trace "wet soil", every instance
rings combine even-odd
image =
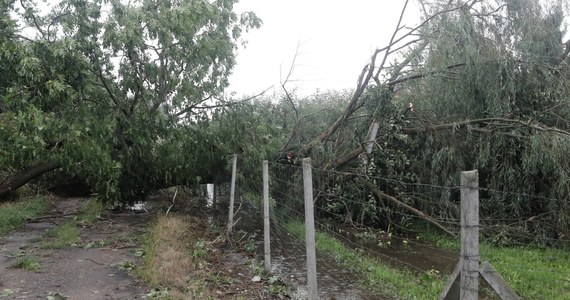
[[[135,265],[140,258],[136,254],[139,249],[137,238],[154,213],[167,210],[171,204],[167,198],[157,198],[138,206],[140,212],[105,213],[101,220],[92,225],[80,227],[81,239],[74,246],[56,250],[42,249],[41,244],[44,233],[74,217],[88,200],[83,198],[72,198],[55,200],[53,210],[43,217],[30,221],[21,229],[0,238],[0,299],[45,299],[50,296],[56,299],[142,299],[150,292],[150,287],[132,277],[122,266]],[[457,254],[423,245],[412,240],[392,237],[389,244],[382,237],[364,238],[358,235],[358,230],[344,227],[341,231],[346,245],[358,249],[366,249],[369,255],[377,254],[391,264],[418,272],[437,271],[442,275],[450,274],[457,261]],[[208,268],[212,278],[226,278],[222,284],[208,283],[216,299],[269,299],[277,297],[268,293],[268,278],[263,278],[259,281],[252,281],[253,275],[249,264],[251,256],[235,250],[236,243],[218,243],[215,256]],[[275,227],[272,231],[272,274],[277,274],[294,285],[293,298],[306,299],[306,267],[304,242]],[[364,289],[359,284],[362,275],[353,273],[336,263],[334,259],[320,253],[318,257],[317,268],[320,299],[390,299]],[[238,213],[235,232],[245,235],[242,242],[254,241],[258,259],[263,260],[263,230],[260,213],[255,207],[245,205]],[[226,217],[223,202],[217,206],[203,198],[203,201],[185,201],[189,205],[184,206],[178,200],[171,213],[191,214],[200,216],[210,226],[224,227]],[[13,264],[22,257],[35,257],[42,266],[37,272],[11,268]]]
[[[306,299],[308,294],[306,278],[306,251],[304,242],[297,237],[289,234],[284,230],[274,228],[271,233],[271,254],[272,274],[278,274],[297,284],[292,296],[299,299]],[[363,288],[360,283],[364,278],[359,274],[354,273],[338,263],[331,257],[322,253],[317,253],[317,271],[319,295],[320,299],[358,299],[362,300],[383,299],[391,299]],[[263,226],[260,220],[261,212],[253,206],[245,206],[236,214],[236,219],[241,220],[236,223],[236,230],[249,234],[249,239],[256,241],[256,250],[259,259],[263,261]]]
[[[139,206],[139,211],[126,211],[119,213],[104,213],[101,220],[91,225],[78,227],[80,231],[80,241],[70,247],[59,249],[46,249],[41,245],[46,231],[64,223],[77,215],[89,199],[81,198],[54,199],[54,208],[42,217],[27,222],[24,227],[0,238],[0,299],[142,299],[147,297],[152,288],[134,277],[127,269],[132,268],[139,260],[140,249],[137,238],[156,212],[164,213],[171,203],[162,199],[157,198]],[[210,242],[217,247],[214,251],[206,269],[211,279],[224,278],[222,282],[205,281],[205,288],[213,299],[275,299],[268,291],[269,285],[267,277],[252,282],[253,274],[248,255],[234,249],[232,245],[225,242]],[[215,226],[214,212],[203,213],[205,207],[201,204],[185,207],[178,201],[170,213],[176,213],[200,215],[211,226]],[[37,271],[33,271],[13,268],[14,263],[25,257],[36,259],[42,267]],[[175,299],[192,299],[192,296],[170,294]]]
[[[51,217],[45,217],[30,221],[21,229],[0,238],[0,295],[5,299],[45,299],[49,296],[59,299],[141,299],[145,294],[146,288],[131,277],[126,270],[122,270],[118,267],[128,262],[135,263],[137,259],[133,251],[136,246],[129,237],[135,236],[139,233],[141,226],[146,220],[146,216],[134,214],[108,214],[104,220],[89,227],[80,228],[81,240],[74,246],[58,250],[43,249],[41,245],[42,237],[46,230],[56,227],[75,215],[87,201],[82,197],[54,201],[55,208],[48,213]],[[11,267],[21,257],[34,257],[40,263],[41,269],[35,272]]]
[[[403,268],[416,273],[435,272],[439,274],[448,275],[452,273],[459,260],[458,252],[438,248],[416,241],[418,238],[410,237],[393,236],[382,232],[369,231],[347,226],[335,224],[332,230],[339,239],[349,248],[365,250],[369,255],[384,261],[391,266],[398,268]],[[327,232],[331,232],[330,227]],[[362,232],[369,233],[363,235]]]

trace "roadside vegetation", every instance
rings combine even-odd
[[[494,245],[488,242],[482,242],[480,246],[481,261],[488,260],[509,284],[523,299],[570,299],[570,251],[566,249],[560,249],[535,245],[526,245],[508,246]],[[459,241],[432,231],[424,231],[419,234],[420,239],[444,249],[455,250],[458,254],[461,248]]]
[[[385,262],[349,248],[329,234],[317,230],[315,237],[316,247],[318,251],[325,253],[352,271],[356,274],[362,274],[363,279],[361,283],[365,288],[370,289],[381,295],[390,297],[394,299],[434,299],[439,296],[446,282],[445,278],[436,273],[431,273],[415,274],[409,271],[388,266]],[[285,224],[286,229],[295,235],[303,239],[305,234],[305,225],[299,221],[291,221]]]
[[[79,236],[80,232],[74,220],[70,220],[60,225],[45,232],[41,247],[47,249],[60,249],[71,246],[79,242],[80,238]]]
[[[13,202],[0,203],[0,237],[11,231],[23,225],[27,220],[38,216],[49,209],[50,204],[46,196],[37,196]]]
[[[570,42],[567,38],[568,2],[563,0],[433,0],[404,1],[402,15],[416,1],[423,19],[417,25],[395,24],[393,39],[373,52],[352,90],[318,92],[302,98],[287,80],[266,96],[236,99],[227,89],[237,50],[247,32],[263,24],[253,12],[238,13],[234,6],[238,0],[200,1],[151,0],[139,1],[91,1],[59,0],[44,9],[38,1],[0,1],[0,119],[0,203],[31,180],[42,190],[71,180],[80,182],[106,203],[129,205],[163,188],[226,180],[229,174],[228,156],[238,154],[242,193],[261,191],[259,165],[262,160],[297,166],[300,158],[311,157],[313,169],[321,171],[315,201],[316,211],[333,216],[336,221],[382,229],[405,228],[415,214],[449,232],[457,231],[459,171],[479,170],[480,213],[494,223],[480,229],[510,247],[483,246],[482,252],[521,294],[535,297],[568,295],[567,257],[562,250],[570,246],[570,185]],[[145,263],[139,274],[154,284],[172,286],[177,293],[208,293],[203,276],[219,253],[202,223],[168,217],[152,226],[145,241]],[[78,224],[96,222],[100,208],[90,202],[89,212],[46,233],[45,248],[65,247],[78,242]],[[0,218],[0,236],[47,208],[39,196],[28,201],[4,204]],[[347,264],[359,262],[371,282],[392,280],[366,258],[355,255],[323,236],[321,244],[342,254]],[[411,277],[403,273],[393,276],[392,289],[411,294]],[[159,270],[177,272],[176,265],[188,266],[194,273],[175,278],[162,278]],[[429,295],[440,283],[430,275],[415,293]],[[202,230],[203,236],[180,232],[169,223]],[[231,281],[226,273],[213,273],[210,281]],[[177,250],[163,249],[151,239],[171,242]],[[279,202],[279,206],[295,208],[296,199]],[[282,181],[281,194],[292,192]],[[545,292],[544,287],[550,287],[559,294]],[[380,128],[374,137],[371,128]]]
[[[77,216],[76,220],[77,224],[86,225],[92,224],[100,220],[101,216],[105,209],[105,205],[99,198],[93,198],[89,200],[81,210],[80,214]]]
[[[173,215],[160,215],[149,225],[148,230],[141,239],[142,245],[142,262],[134,268],[134,274],[145,281],[153,288],[147,296],[162,299],[199,299],[220,298],[245,299],[269,297],[270,294],[277,295],[285,295],[288,288],[278,276],[266,277],[259,262],[242,253],[236,252],[228,242],[224,233],[220,231],[212,231],[205,221],[196,217]]]
[[[481,245],[481,261],[487,260],[493,265],[509,285],[524,299],[570,299],[570,252],[561,249],[533,246],[515,246],[509,247],[490,244],[484,241]],[[329,234],[317,231],[315,236],[317,250],[327,254],[348,268],[363,275],[362,285],[395,299],[434,299],[439,297],[448,278],[435,272],[427,272],[420,274],[389,266],[384,262],[360,252],[349,248]],[[459,256],[460,246],[459,242],[434,231],[427,231],[419,235],[419,239],[443,249],[456,250]],[[286,224],[286,230],[304,239],[304,223],[297,221],[291,221]],[[490,289],[487,293],[493,293]]]
[[[524,232],[525,242],[567,243],[570,232],[570,211],[567,200],[570,157],[564,154],[570,152],[570,41],[565,41],[568,11],[563,0],[420,1],[423,21],[416,27],[395,25],[394,40],[373,53],[353,89],[322,91],[301,98],[288,81],[271,95],[242,99],[235,98],[226,91],[238,48],[246,32],[262,25],[254,12],[235,12],[236,0],[209,2],[156,1],[116,2],[107,8],[101,1],[85,2],[59,0],[42,12],[37,3],[6,1],[0,5],[0,140],[0,165],[4,166],[0,183],[0,202],[32,180],[44,188],[74,180],[80,182],[108,203],[130,204],[163,188],[179,185],[187,186],[228,177],[227,157],[238,153],[244,193],[259,187],[259,164],[262,159],[298,164],[298,158],[311,157],[314,168],[329,171],[318,189],[331,192],[316,199],[317,208],[338,216],[340,220],[385,228],[408,222],[398,202],[435,220],[457,218],[456,192],[460,171],[479,169],[480,185],[487,195],[481,200],[481,211],[514,233]],[[445,191],[427,196],[419,185],[439,186]],[[372,146],[363,163],[364,144]],[[377,136],[369,136],[370,128],[380,127]],[[525,220],[540,220],[532,226],[522,226]],[[506,235],[515,242],[524,242],[515,234]],[[363,197],[377,200],[362,203]]]
[[[196,258],[192,257],[193,250],[191,244],[193,239],[188,235],[195,234],[194,231],[190,231],[189,226],[183,217],[172,217],[159,216],[149,227],[147,232],[142,238],[143,259],[141,264],[136,270],[135,274],[144,279],[152,286],[162,287],[161,286],[174,288],[182,292],[187,288],[190,280],[190,276],[195,268]]]
[[[90,199],[77,215],[72,217],[64,223],[46,231],[43,236],[41,247],[47,249],[60,249],[71,246],[76,245],[80,242],[80,231],[78,227],[92,224],[99,220],[100,216],[104,209],[104,206],[102,202],[95,198],[96,199]],[[84,246],[89,247],[96,246],[96,243],[92,243]],[[105,242],[103,241],[99,241],[99,245]]]

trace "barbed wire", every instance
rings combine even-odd
[[[455,254],[456,252],[452,250],[444,249],[436,247],[423,243],[417,242],[410,238],[406,238],[398,236],[393,236],[396,238],[403,240],[405,240],[407,243],[415,245],[419,247],[422,247],[427,248],[436,251],[440,251],[444,252],[453,253]],[[385,232],[386,235],[389,235],[389,233]],[[317,210],[322,210],[318,208],[317,208]],[[339,216],[341,215],[336,215]]]
[[[386,182],[390,182],[408,186],[426,187],[440,189],[459,190],[463,187],[460,185],[439,185],[420,183],[406,182],[399,180],[394,179],[375,175],[358,173],[354,172],[339,171],[333,170],[326,170],[326,171],[312,167],[314,174],[316,173],[335,174],[350,177],[363,177],[369,179],[375,179],[380,180]],[[492,193],[514,195],[523,197],[527,197],[536,199],[554,201],[570,201],[570,196],[563,198],[559,198],[547,197],[535,194],[523,193],[513,191],[503,190],[499,190],[491,188],[485,187],[477,187],[478,190]]]
[[[345,201],[358,208],[356,214],[362,213],[359,207],[366,206],[374,206],[373,214],[380,219],[388,214],[411,220],[424,219],[392,204],[381,205],[373,199],[368,198],[371,194],[369,190],[350,187],[359,177],[375,182],[383,192],[393,194],[404,203],[429,207],[428,211],[434,212],[443,208],[447,210],[442,215],[434,213],[433,219],[447,226],[460,227],[459,212],[459,192],[462,187],[450,181],[443,185],[405,182],[394,179],[351,172],[328,171],[312,168],[315,199],[315,224],[318,230],[331,236],[349,249],[359,249],[371,259],[381,259],[413,271],[423,273],[429,271],[387,254],[373,247],[369,247],[358,241],[352,239],[354,232],[337,232],[339,227],[330,224],[328,217],[342,221],[355,216],[348,216],[349,207],[340,207],[336,210],[328,205],[330,200],[340,204]],[[516,212],[506,217],[502,216],[504,211],[493,212],[493,203],[488,201],[486,207],[480,205],[480,211],[487,215],[479,219],[479,227],[482,236],[490,235],[492,244],[531,248],[549,248],[535,243],[539,241],[550,245],[570,243],[570,238],[563,236],[554,237],[546,235],[548,231],[557,229],[556,211],[539,211],[535,216],[523,215]],[[304,222],[304,207],[302,166],[270,162],[270,192],[275,206],[271,209],[271,232],[281,234],[290,232],[286,225],[292,221]],[[568,203],[569,197],[555,198],[521,192],[479,187],[481,203],[490,199],[505,199],[511,197],[518,197],[517,201],[546,201],[560,203]],[[479,254],[474,256],[462,255],[465,260],[487,260],[493,262],[500,258],[482,247]],[[531,273],[532,263],[518,265],[509,264],[508,273]],[[420,246],[439,251],[446,251],[458,259],[460,255],[456,251],[448,250],[407,239],[412,246]],[[558,264],[570,260],[567,256],[555,254],[547,259]],[[304,245],[303,239],[293,236],[291,244],[301,250]],[[549,272],[558,276],[565,276],[565,269],[552,267]],[[348,186],[355,193],[347,195],[343,189]],[[330,186],[339,185],[339,190],[324,188],[325,184]],[[281,245],[281,239],[271,240]],[[338,259],[335,255],[324,252],[329,256]],[[497,265],[504,265],[505,261],[498,261]],[[391,189],[391,185],[395,185],[397,189]],[[328,265],[325,259],[321,264]],[[285,246],[281,251],[287,251]]]
[[[458,189],[462,187],[453,185],[441,186],[430,184],[404,182],[385,177],[365,175],[353,172],[325,171],[313,168],[313,175],[317,178],[314,182],[319,182],[319,177],[330,174],[355,177],[375,178],[386,183],[396,183],[404,185],[408,191],[401,192],[395,197],[402,197],[402,201],[408,203],[412,202],[421,207],[430,206],[437,206],[439,210],[447,211],[444,216],[435,213],[432,218],[439,223],[449,226],[458,226],[459,203],[451,202],[447,199],[440,201],[431,200],[428,196],[422,196],[430,193],[434,194],[445,193],[450,194],[453,189]],[[516,211],[511,218],[501,217],[499,212],[496,218],[492,212],[493,208],[481,206],[480,210],[489,216],[480,217],[480,222],[483,226],[483,230],[494,229],[492,225],[502,225],[507,224],[524,227],[527,223],[532,221],[534,225],[555,230],[557,226],[557,221],[551,220],[537,220],[554,216],[554,211],[533,215],[520,215]],[[390,204],[382,206],[375,204],[364,198],[352,197],[348,198],[334,191],[320,189],[319,185],[313,188],[317,196],[336,200],[335,204],[344,202],[344,209],[349,210],[348,205],[367,207],[374,205],[375,212],[367,215],[376,218],[373,214],[391,214],[410,219],[423,219],[415,215],[400,209],[392,209]],[[565,200],[509,191],[501,191],[485,188],[478,189],[487,193],[495,193],[499,195],[489,197],[503,197],[509,195],[528,198],[533,200],[540,199],[551,201],[565,201]],[[303,188],[300,183],[301,179],[298,172],[302,170],[301,166],[285,164],[275,164],[288,171],[289,175],[295,174],[295,180],[290,182],[288,178],[277,180],[299,190]],[[537,229],[528,229],[524,236],[516,236],[527,240],[546,239],[545,237],[539,237]],[[327,208],[326,213],[333,214],[335,210]],[[357,208],[356,214],[362,214],[366,212],[358,210],[362,208]],[[560,242],[560,239],[550,239],[549,242],[556,241]],[[338,179],[332,179],[331,186]],[[339,182],[345,180],[341,178]]]
[[[375,179],[409,186],[426,187],[440,189],[459,190],[463,187],[460,185],[438,185],[422,183],[405,182],[391,178],[375,175],[333,170],[323,170],[315,167],[311,167],[314,175],[319,173],[324,174],[330,174],[341,175],[347,177],[363,177],[369,179]],[[505,190],[501,190],[485,187],[477,187],[478,190],[492,193],[514,195],[524,197],[528,197],[536,199],[554,201],[570,201],[570,196],[563,198],[559,198],[547,197],[535,194],[523,193]],[[274,162],[270,162],[269,165],[280,166],[286,168],[302,171],[302,166],[291,164],[283,164]]]
[[[454,251],[434,247],[424,243],[420,243],[413,240],[413,239],[401,237],[399,236],[394,236],[397,238],[401,239],[405,239],[408,243],[423,247],[432,249],[433,250],[437,250],[453,252]],[[339,214],[333,213],[329,211],[327,211],[321,208],[317,207],[316,210],[328,214],[330,214],[339,218],[343,218],[344,216]],[[390,234],[389,232],[385,232],[386,235]]]
[[[530,233],[521,234],[523,233],[508,232],[510,237],[515,237],[527,240],[532,240],[537,237]],[[484,232],[487,228],[488,229],[499,226],[508,226],[509,224],[496,224],[488,225],[484,223],[489,220],[481,219],[479,229]],[[563,239],[559,238],[553,238],[541,237],[542,241],[547,241],[551,243],[561,243],[570,242],[570,240]],[[406,217],[409,217],[421,220],[425,220],[419,216],[407,214],[400,211],[385,209],[388,212],[394,214],[399,214]],[[318,211],[338,217],[340,219],[344,219],[345,216],[324,209],[320,207],[316,206],[316,210]],[[452,225],[456,227],[461,227],[460,222],[456,221],[449,222],[445,222],[445,220],[441,220],[441,223]],[[522,243],[518,243],[514,240],[511,239],[508,243],[509,245],[518,246],[528,246],[528,244]],[[410,241],[418,245],[427,246],[422,243],[417,243],[414,241]],[[518,221],[509,225],[512,225],[516,223],[526,222],[528,221],[521,221],[515,220]],[[305,204],[300,201],[299,206],[301,207]],[[297,199],[302,199],[302,197],[294,197]],[[287,194],[280,192],[280,194],[284,195],[288,195]],[[293,207],[289,206],[289,208],[294,209]],[[440,249],[434,247],[432,249]],[[545,223],[551,226],[551,224]]]

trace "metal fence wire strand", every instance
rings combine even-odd
[[[544,244],[553,245],[560,243],[570,243],[570,237],[562,235],[552,236],[547,233],[557,231],[560,221],[554,211],[537,211],[534,215],[527,210],[525,214],[514,211],[511,215],[496,209],[501,201],[525,201],[523,203],[545,203],[550,202],[564,205],[569,202],[570,196],[561,199],[482,187],[468,184],[463,186],[458,181],[450,180],[442,185],[408,182],[380,176],[372,176],[354,171],[323,170],[311,167],[314,217],[314,224],[317,231],[317,240],[327,236],[336,240],[349,249],[354,249],[369,258],[381,260],[418,273],[429,273],[433,270],[417,266],[409,262],[385,253],[382,248],[370,247],[355,234],[370,232],[372,238],[382,242],[386,235],[391,237],[390,233],[366,227],[375,222],[378,227],[389,225],[404,233],[420,224],[434,225],[458,234],[460,229],[475,232],[477,236],[490,242],[510,246],[527,246],[539,240]],[[286,242],[301,250],[306,245],[303,236],[306,232],[297,227],[305,222],[306,215],[304,167],[291,163],[269,162],[269,188],[272,243],[281,244],[280,238],[272,237],[285,234],[292,238]],[[460,256],[457,250],[443,250],[438,247],[415,240],[403,237],[409,246],[422,247],[448,254],[442,257],[450,263],[459,258],[463,261],[472,262],[484,259],[479,252],[462,252]],[[465,190],[477,197],[476,223],[461,224],[465,215],[461,204]],[[461,283],[465,293],[474,292],[473,285]],[[529,272],[524,266],[513,266],[513,269],[523,272]],[[326,268],[333,266],[327,260],[318,260]],[[338,259],[337,255],[324,254],[334,259]],[[281,251],[288,251],[285,246]]]

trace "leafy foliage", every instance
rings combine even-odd
[[[357,177],[368,176],[387,194],[444,222],[458,220],[459,175],[462,170],[479,169],[481,196],[481,215],[492,220],[509,220],[508,224],[496,224],[500,230],[489,229],[485,234],[508,236],[506,243],[531,242],[554,244],[567,242],[570,225],[570,212],[568,199],[569,157],[565,155],[570,149],[568,68],[570,43],[564,43],[564,1],[497,0],[493,1],[448,1],[422,2],[426,17],[423,24],[410,32],[420,39],[410,41],[395,50],[397,42],[374,53],[371,64],[364,69],[358,86],[352,95],[341,95],[341,101],[330,103],[331,94],[315,95],[311,105],[321,105],[322,111],[334,111],[333,116],[317,114],[311,128],[301,126],[290,134],[288,149],[304,149],[311,155],[315,169],[341,169],[355,175],[331,173],[318,180],[319,190],[328,192],[317,200],[317,204],[334,216],[342,216],[345,221],[380,226],[396,223],[401,226],[409,224],[409,213],[398,207],[384,207],[382,201],[372,198],[358,181]],[[363,152],[368,130],[373,122],[379,122],[380,129],[375,141],[375,151],[365,159]],[[290,101],[278,102],[280,111],[290,119],[300,119],[307,114],[302,104],[291,108]],[[375,65],[377,57],[383,51],[388,55],[398,53],[392,66]],[[432,190],[417,184],[427,184]]]
[[[523,230],[541,237],[541,241],[552,243],[566,234],[570,225],[567,195],[568,159],[560,154],[570,149],[567,119],[569,115],[567,96],[569,92],[567,62],[562,41],[563,31],[563,2],[555,2],[541,6],[538,2],[520,0],[481,4],[446,15],[425,30],[438,33],[429,37],[429,50],[424,56],[425,69],[443,72],[405,84],[402,101],[414,103],[415,111],[406,115],[414,128],[427,128],[415,138],[425,142],[411,146],[410,153],[419,156],[417,166],[431,166],[431,168],[415,170],[418,182],[447,186],[458,186],[459,170],[479,169],[481,186],[498,192],[482,193],[482,215],[498,218],[528,219],[543,214],[545,224]],[[429,133],[439,125],[457,123],[468,120],[465,125],[448,126],[451,130]]]
[[[243,32],[259,26],[262,22],[252,13],[237,14],[233,12],[234,0],[202,1],[163,1],[143,0],[135,1],[103,0],[89,1],[63,0],[51,6],[50,12],[41,12],[33,1],[21,1],[20,15],[11,1],[1,3],[1,20],[8,32],[0,41],[0,108],[0,138],[5,141],[0,150],[0,163],[17,169],[42,161],[57,161],[67,175],[82,178],[106,200],[134,201],[159,188],[177,184],[189,184],[211,176],[224,157],[215,147],[217,140],[205,138],[207,111],[195,107],[212,97],[219,95],[228,83],[227,78],[235,62],[235,50]],[[17,30],[16,23],[26,24],[28,30]]]
[[[301,99],[284,85],[282,94],[238,101],[219,101],[236,58],[234,52],[244,32],[261,25],[254,13],[234,14],[234,0],[200,1],[177,1],[63,0],[51,6],[51,12],[40,12],[32,1],[20,1],[20,13],[16,13],[15,1],[3,1],[0,7],[0,107],[0,138],[7,142],[0,147],[0,164],[16,170],[41,162],[58,162],[62,167],[61,176],[82,178],[106,200],[132,202],[162,187],[224,180],[229,170],[229,154],[239,153],[240,184],[243,194],[260,192],[260,161],[266,159],[287,164],[300,164],[299,156],[310,155],[317,170],[345,170],[359,176],[323,175],[318,181],[318,190],[328,192],[317,199],[317,204],[333,216],[343,216],[346,221],[378,226],[406,225],[410,220],[400,208],[389,207],[364,189],[356,177],[371,176],[383,192],[440,220],[456,220],[460,170],[478,169],[481,177],[481,214],[493,219],[508,219],[522,225],[502,226],[499,235],[515,237],[514,233],[522,233],[524,242],[556,243],[570,234],[569,192],[570,164],[570,123],[568,70],[570,42],[563,43],[566,2],[521,0],[466,1],[421,1],[424,21],[401,38],[394,38],[388,47],[375,51],[353,91],[326,91]],[[365,154],[369,129],[374,121],[381,125],[372,154]],[[420,183],[442,188],[437,192],[411,186]],[[524,220],[541,220],[530,225]]]

